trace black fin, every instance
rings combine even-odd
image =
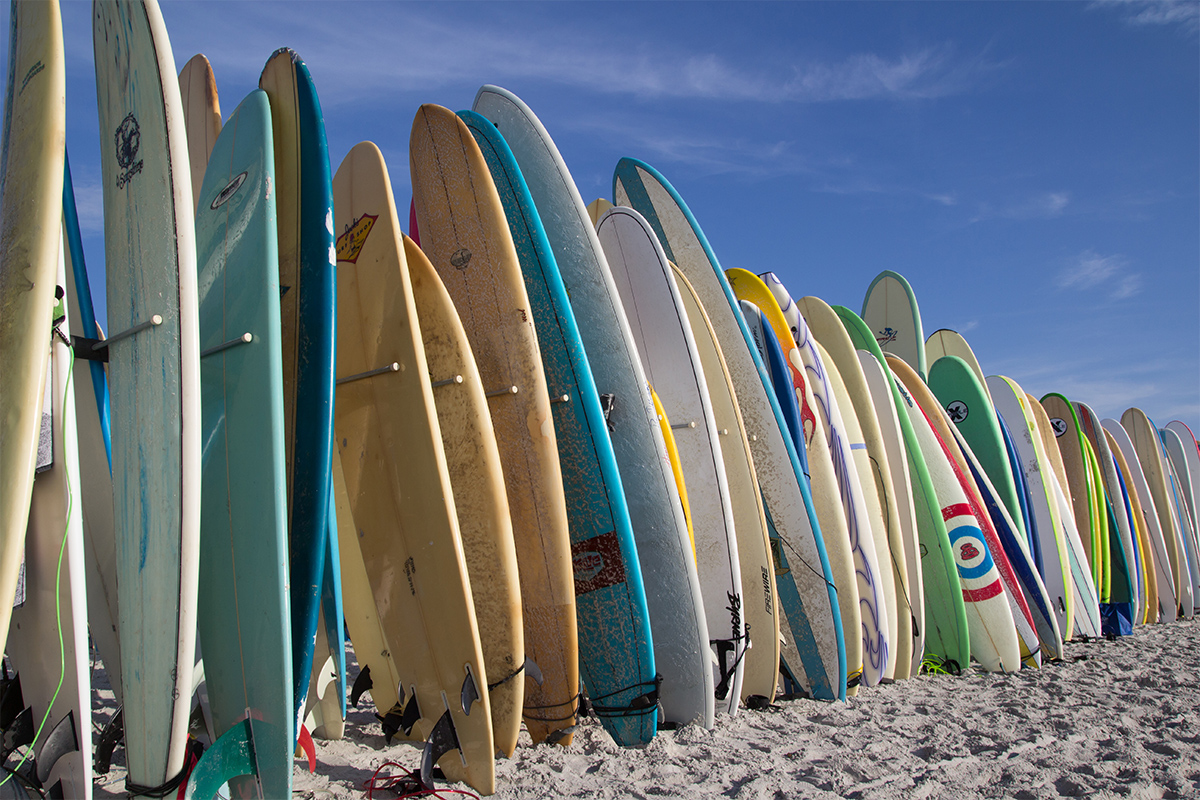
[[[460,749],[459,742],[450,712],[447,710],[439,719],[432,730],[425,745],[421,762],[420,776],[423,786],[427,789],[432,789],[432,777],[433,767],[442,756],[451,751]]]
[[[35,734],[32,707],[25,707],[15,718],[9,726],[4,729],[0,743],[0,764],[17,748],[30,744],[34,741]]]
[[[112,755],[116,747],[123,739],[123,707],[119,707],[110,721],[96,739],[93,769],[97,774],[107,774],[110,768]]]
[[[50,772],[59,759],[66,754],[79,751],[78,739],[74,715],[73,711],[65,716],[57,723],[44,742],[37,760],[37,767],[36,772],[39,783],[44,784],[50,776]]]
[[[350,705],[356,708],[363,693],[373,688],[369,665],[362,668],[355,680],[352,687],[350,695]]]
[[[469,716],[472,705],[481,698],[473,674],[468,665],[467,674],[462,685],[460,697],[463,713]]]

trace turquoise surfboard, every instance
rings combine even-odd
[[[270,110],[266,93],[258,89],[244,99],[217,137],[201,191],[196,218],[201,325],[201,377],[204,445],[198,630],[203,651],[209,703],[217,739],[190,777],[189,796],[208,798],[223,782],[251,772],[263,797],[283,797],[291,795],[292,725],[291,635],[287,591],[287,510],[277,242]],[[255,757],[251,763],[223,760],[218,756],[246,737]]]
[[[505,209],[524,278],[551,397],[570,528],[575,579],[581,677],[598,718],[620,746],[650,742],[657,730],[656,705],[648,702],[656,686],[650,622],[633,531],[612,444],[589,363],[554,254],[531,195],[512,152],[494,124],[473,111],[458,111],[481,149]]]

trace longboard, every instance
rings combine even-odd
[[[921,628],[924,612],[922,607],[913,603],[915,575],[909,571],[909,553],[916,552],[915,525],[911,515],[911,490],[906,479],[900,484],[906,496],[902,498],[893,480],[892,454],[885,444],[881,421],[856,350],[844,327],[830,306],[817,297],[805,297],[793,302],[798,314],[802,313],[811,333],[827,352],[846,386],[854,414],[862,431],[864,451],[855,451],[856,464],[864,460],[869,466],[870,483],[880,506],[880,522],[885,535],[875,543],[882,568],[891,572],[896,614],[888,618],[896,627],[895,647],[886,677],[909,678],[914,649],[912,630]],[[763,279],[778,299],[781,293],[791,299],[782,283],[770,272]],[[894,433],[898,435],[898,425],[889,419]],[[888,413],[894,417],[894,404]],[[869,487],[864,479],[864,492]],[[902,516],[901,503],[906,507]]]
[[[493,735],[498,750],[510,758],[517,744],[525,695],[525,644],[517,554],[503,467],[483,382],[465,330],[448,292],[423,252],[410,238],[403,238],[426,360],[434,390],[434,397],[468,571],[485,664],[489,677]]]
[[[578,693],[578,646],[565,499],[549,397],[527,294],[504,212],[481,152],[466,126],[453,112],[440,106],[423,105],[413,121],[409,153],[414,200],[423,249],[442,280],[462,319],[487,395],[506,486],[520,572],[525,653],[541,668],[543,684],[526,680],[524,716],[536,743],[573,725]]]
[[[65,126],[65,71],[61,20],[57,3],[12,5],[2,152],[0,158],[0,315],[0,407],[0,470],[5,477],[0,484],[0,647],[6,642],[17,585],[31,500],[48,367],[48,345],[55,302],[55,280],[61,237]]]
[[[573,178],[553,141],[537,116],[514,94],[498,87],[484,86],[477,94],[473,108],[496,125],[511,147],[540,214],[570,301],[604,407],[633,527],[645,590],[655,650],[655,668],[664,678],[657,694],[667,720],[712,727],[715,701],[698,576],[689,569],[686,587],[675,586],[660,577],[660,568],[678,576],[670,566],[679,563],[668,554],[678,551],[687,529],[642,365],[608,265]],[[681,646],[665,646],[667,642],[691,642]]]
[[[524,279],[550,393],[570,532],[578,630],[580,675],[591,702],[604,727],[620,745],[648,743],[657,732],[656,673],[646,598],[629,511],[611,440],[588,359],[552,248],[525,179],[508,145],[494,124],[472,111],[458,112],[479,144],[505,210]],[[623,648],[610,647],[612,640],[626,643]]]
[[[177,784],[182,778],[193,681],[201,503],[201,428],[198,299],[192,192],[175,66],[161,12],[153,0],[94,5],[93,27],[103,176],[107,293],[114,525],[116,531],[127,788],[134,793]]]
[[[423,783],[430,785],[433,764],[437,763],[451,780],[463,780],[485,795],[494,791],[494,744],[486,672],[446,459],[411,286],[410,270],[425,265],[407,262],[387,171],[377,147],[368,141],[354,146],[335,176],[338,249],[338,371],[336,435],[347,495],[380,622],[399,675],[406,735],[426,741],[421,767]]]
[[[337,298],[334,256],[332,181],[321,106],[307,66],[294,51],[285,48],[272,53],[258,81],[270,100],[275,161],[277,220],[288,502],[290,608],[292,632],[293,696],[297,717],[294,731],[298,734],[305,709],[329,542],[328,510],[332,445],[335,347]]]
[[[1133,473],[1113,434],[1105,428],[1103,432],[1118,469],[1120,479],[1125,489],[1131,521],[1131,528],[1135,541],[1135,548],[1139,563],[1139,573],[1142,584],[1141,610],[1134,624],[1149,624],[1157,622],[1159,613],[1158,602],[1157,574],[1154,564],[1153,548],[1150,542],[1149,531],[1140,497],[1134,483]]]
[[[749,646],[746,652],[742,688],[742,701],[754,696],[774,700],[780,656],[780,624],[777,592],[770,554],[770,537],[749,443],[734,387],[719,343],[708,316],[689,281],[675,266],[671,264],[672,276],[676,283],[708,382],[709,392],[731,499],[744,595],[742,609]]]
[[[902,275],[890,270],[884,270],[873,279],[866,292],[861,311],[861,318],[869,327],[883,352],[898,356],[912,367],[924,381],[928,373],[924,336],[920,313],[912,287]]]
[[[199,210],[200,194],[208,162],[222,127],[222,120],[216,83],[210,62],[203,54],[197,54],[189,60],[179,74],[179,84],[187,138],[189,163],[197,213]]]
[[[773,527],[772,544],[776,565],[777,589],[801,663],[792,665],[809,693],[818,699],[844,699],[846,690],[847,663],[842,624],[831,567],[800,458],[790,438],[777,400],[768,391],[769,381],[764,364],[755,351],[734,294],[704,234],[682,198],[662,175],[645,163],[627,158],[620,160],[614,173],[614,201],[636,209],[651,223],[666,254],[691,283],[718,336],[737,392],[750,440],[768,523]]]
[[[209,789],[198,794],[207,798],[224,782],[248,773],[254,777],[240,782],[266,796],[286,796],[291,792],[293,735],[292,725],[291,634],[287,597],[287,505],[284,443],[282,357],[280,347],[279,282],[271,114],[266,93],[258,89],[244,99],[213,146],[214,159],[200,189],[196,219],[198,278],[204,292],[200,306],[201,383],[205,456],[203,460],[199,607],[197,623],[214,731],[220,737],[193,771],[188,785]],[[221,760],[219,753],[249,745],[255,753],[254,761]]]
[[[9,724],[6,740],[27,724],[34,741],[26,743],[33,758],[28,773],[49,796],[90,798],[92,793],[91,726],[91,687],[88,654],[83,528],[81,522],[75,400],[69,386],[72,357],[64,304],[60,298],[49,347],[50,371],[46,390],[51,412],[43,424],[50,427],[50,463],[42,467],[34,480],[25,542],[24,595],[19,606],[13,609],[6,647],[7,658],[16,672],[13,702],[21,712]],[[54,282],[61,289],[65,284],[65,264],[60,254]]]
[[[603,246],[648,379],[672,424],[668,428],[679,454],[689,512],[692,524],[694,554],[707,625],[707,637],[714,654],[714,678],[717,709],[734,715],[740,702],[746,641],[741,612],[743,590],[732,508],[708,385],[687,314],[661,246],[645,219],[634,210],[617,207],[606,212],[597,225],[597,234]]]

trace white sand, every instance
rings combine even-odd
[[[863,691],[844,705],[803,700],[781,703],[776,710],[719,717],[713,732],[694,726],[660,733],[649,746],[619,749],[595,721],[583,721],[570,748],[531,745],[525,734],[514,758],[497,761],[497,798],[648,798],[677,797],[794,798],[1040,798],[1075,797],[1200,798],[1200,621],[1137,628],[1134,636],[1118,640],[1069,644],[1065,662],[1002,677],[973,670],[962,677],[925,676]],[[296,761],[295,798],[364,798],[363,783],[388,759],[416,769],[420,751],[406,744],[384,747],[368,696],[350,713],[343,741],[318,741],[318,770],[312,776]],[[124,772],[118,765],[96,783],[98,798],[121,796]],[[112,713],[112,703],[101,698],[96,721]]]

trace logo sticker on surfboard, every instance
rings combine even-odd
[[[966,420],[969,412],[967,405],[963,402],[957,400],[947,404],[946,409],[948,415],[951,421],[957,425]]]
[[[123,188],[131,179],[135,175],[142,171],[143,160],[135,160],[140,149],[140,127],[134,115],[130,113],[122,121],[115,133],[115,148],[117,163],[121,170],[116,182],[118,190]]]
[[[374,215],[364,214],[347,227],[336,242],[336,250],[337,260],[352,263],[356,262],[378,216]]]
[[[572,543],[572,561],[576,596],[612,586],[625,582],[625,571],[618,538],[614,530],[580,542]]]
[[[875,332],[875,337],[877,342],[881,348],[896,341],[898,337],[898,331],[890,327],[886,327],[882,331]]]
[[[1052,418],[1050,421],[1051,425],[1056,437],[1061,437],[1066,433],[1068,426],[1064,419],[1060,418]]]
[[[247,177],[248,173],[244,171],[229,182],[217,195],[212,202],[210,206],[211,210],[215,210],[230,200],[235,193],[241,188]]]

